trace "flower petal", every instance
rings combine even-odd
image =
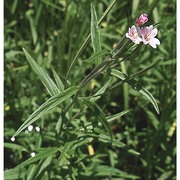
[[[156,49],[158,44],[159,45],[160,45],[160,41],[156,38],[154,38],[149,41],[149,45]]]
[[[156,36],[158,31],[157,28],[154,28],[151,32],[150,37],[153,38]]]
[[[152,40],[158,45],[160,45],[160,43],[159,39],[155,38]]]
[[[149,44],[151,46],[155,49],[157,48],[156,44],[152,41],[150,41]]]

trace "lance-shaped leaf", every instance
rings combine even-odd
[[[41,179],[42,178],[44,174],[47,170],[48,167],[51,166],[54,154],[50,156],[45,159],[42,159],[37,166],[35,171],[33,179]]]
[[[128,79],[128,75],[118,70],[114,69],[112,69],[111,74],[117,77],[122,80],[126,80],[127,77],[127,83],[133,87],[134,89],[138,91],[146,97],[152,104],[158,114],[159,114],[159,108],[157,103],[155,99],[151,93],[146,89],[141,86],[136,80],[132,78],[130,79]]]
[[[57,85],[60,91],[60,92],[64,91],[64,85],[62,81],[58,75],[55,70],[52,69],[53,74]]]
[[[28,159],[16,167],[19,168],[24,167],[28,165],[44,158],[47,158],[51,156],[52,155],[54,155],[58,150],[59,152],[59,148],[55,147],[51,147],[49,148],[45,148],[35,155],[35,156]]]
[[[98,21],[96,11],[93,3],[91,3],[91,39],[94,52],[97,52],[101,50],[100,34],[98,25]],[[98,65],[100,63],[100,59],[98,57],[97,62]]]
[[[129,179],[133,180],[140,179],[140,177],[132,174],[127,173],[114,167],[112,167],[104,165],[98,165],[96,169],[94,170],[96,171],[95,176],[98,177],[106,176],[110,176],[119,177],[116,179],[127,179],[125,180]]]
[[[105,91],[109,85],[111,81],[111,79],[110,79],[101,87],[101,89],[97,91],[99,92],[97,92],[92,96],[95,96],[91,98],[90,101],[93,102],[94,102],[101,97],[101,96]]]
[[[61,93],[59,93],[55,95],[50,98],[44,103],[36,110],[31,114],[29,118],[25,121],[15,133],[13,136],[13,137],[17,136],[17,135],[31,124],[37,120],[41,117],[51,109],[57,106],[68,98],[70,97],[78,91],[78,88],[76,87],[72,87],[66,90]]]
[[[112,143],[113,139],[112,136],[112,132],[109,125],[108,121],[107,121],[105,116],[101,109],[99,108],[97,104],[93,103],[90,101],[86,99],[83,99],[83,102],[93,111],[97,118],[102,124],[109,134],[111,141]]]
[[[117,119],[126,114],[130,112],[130,110],[126,110],[124,111],[123,111],[119,113],[108,116],[106,118],[108,122],[111,122]]]
[[[117,147],[122,148],[126,150],[128,151],[126,152],[128,152],[135,155],[140,155],[140,153],[132,149],[122,142],[118,140],[114,139],[113,138],[113,142],[112,145]],[[106,134],[102,134],[100,135],[99,136],[99,140],[105,143],[111,143],[112,141],[109,136],[105,135]]]
[[[109,122],[109,123],[115,120],[116,120],[122,116],[128,113],[129,111],[130,113],[130,110],[126,110],[124,111],[123,111],[119,113],[111,115],[106,117],[107,122]],[[91,123],[87,123],[86,125],[85,123],[85,127],[87,127],[87,129],[92,129],[92,127]],[[100,121],[98,124],[99,126],[103,124],[101,122]]]
[[[42,69],[31,56],[25,48],[23,48],[23,50],[25,54],[26,58],[30,65],[32,69],[37,75],[39,77],[43,84],[46,88],[49,94],[52,96],[60,92],[58,88],[54,82],[45,71],[45,70]]]
[[[20,145],[12,143],[4,143],[4,147],[7,148],[14,150],[27,151],[27,149]]]

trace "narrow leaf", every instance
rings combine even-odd
[[[124,149],[130,153],[134,155],[140,155],[140,153],[132,149],[122,142],[118,141],[120,140],[113,139],[112,147],[113,146],[118,147]],[[111,140],[109,136],[102,134],[100,135],[99,136],[99,140],[105,143],[111,143]]]
[[[72,87],[66,90],[61,93],[59,93],[55,95],[50,98],[36,110],[31,114],[29,118],[25,121],[15,133],[13,136],[13,137],[17,136],[17,135],[31,124],[37,120],[41,117],[51,109],[55,107],[64,101],[71,96],[77,92],[78,88],[76,87]]]
[[[26,173],[26,169],[24,168],[15,168],[13,169],[9,169],[4,172],[4,180],[11,180],[24,179],[25,173]]]
[[[60,92],[58,88],[54,82],[49,76],[35,61],[24,47],[23,50],[25,54],[26,58],[28,61],[32,69],[39,77],[43,84],[46,88],[49,94],[52,96]]]
[[[119,118],[124,115],[128,113],[129,111],[130,113],[130,110],[127,110],[123,111],[119,113],[112,115],[106,117],[107,121],[110,122],[111,122],[117,119],[118,118]]]
[[[21,179],[25,174],[25,170],[24,167],[28,165],[44,158],[48,158],[48,157],[53,155],[60,149],[56,147],[52,147],[50,148],[46,148],[40,152],[35,155],[35,156],[28,159],[19,165],[12,169],[6,170],[4,174],[6,180],[7,179],[14,179],[12,180],[19,178]]]
[[[151,103],[155,109],[158,114],[159,114],[159,108],[157,103],[155,99],[151,93],[146,89],[141,86],[134,78],[130,78],[132,79],[127,80],[127,83],[133,87],[134,89],[138,91],[146,97]],[[128,75],[124,73],[121,72],[121,71],[114,69],[112,69],[111,74],[117,77],[122,80],[125,80],[128,79]]]
[[[113,139],[112,136],[112,132],[109,125],[108,121],[106,119],[104,114],[100,108],[94,103],[93,103],[90,101],[86,99],[83,99],[83,101],[94,113],[95,114],[96,114],[97,119],[101,122],[104,127],[109,134],[111,141],[112,143]]]
[[[97,52],[101,50],[100,34],[98,25],[98,21],[96,11],[93,3],[91,3],[91,39],[94,52]],[[100,59],[99,59],[96,61],[98,65],[100,63]]]
[[[53,155],[52,155],[47,158],[42,160],[38,165],[36,169],[36,174],[35,172],[36,177],[33,179],[41,179],[44,174],[46,171],[48,167],[49,165],[50,167],[53,157]]]
[[[4,143],[4,147],[10,149],[23,151],[27,151],[23,146],[12,143]]]
[[[46,0],[41,0],[41,1],[50,6],[54,8],[55,9],[59,10],[60,12],[64,9],[59,8],[61,7],[54,4],[56,3],[51,3],[50,1]],[[61,3],[60,1],[59,3]]]
[[[102,95],[105,91],[109,85],[111,81],[111,79],[109,79],[100,90],[93,95],[94,96],[96,97],[92,97],[90,100],[92,102],[93,102],[100,98],[99,94],[100,95]]]
[[[146,96],[146,97],[153,105],[157,113],[159,114],[159,108],[155,99],[151,93],[146,89],[144,88],[142,88],[139,92],[145,96]]]
[[[128,113],[129,111],[130,113],[130,110],[126,110],[124,111],[123,111],[119,113],[111,115],[106,117],[106,120],[109,122],[111,122],[115,120]],[[91,123],[87,123],[86,125],[85,123],[85,127],[88,129],[92,129],[92,127]],[[103,124],[101,122],[100,121],[98,124],[99,126]]]
[[[60,166],[70,164],[70,163],[67,158],[68,154],[72,149],[73,144],[76,142],[77,136],[75,135],[71,135],[73,136],[70,136],[68,140],[66,142],[62,150],[61,151],[60,149],[61,153],[58,159],[59,160],[59,164]]]
[[[62,81],[58,75],[55,70],[52,70],[56,83],[60,91],[60,92],[64,91],[64,85]]]
[[[119,177],[125,179],[132,179],[130,180],[135,179],[140,179],[139,177],[131,174],[129,174],[116,168],[107,166],[105,165],[101,165],[97,166],[95,176],[114,176]]]
[[[46,148],[42,151],[36,154],[35,156],[28,159],[16,167],[17,168],[19,168],[24,167],[28,165],[44,158],[48,158],[50,156],[55,154],[55,153],[60,149],[56,147],[52,147],[50,148]]]

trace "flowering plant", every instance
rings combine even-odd
[[[106,50],[101,50],[101,46],[99,26],[108,11],[98,20],[93,2],[91,5],[91,30],[89,34],[72,61],[71,60],[66,75],[61,79],[53,68],[54,81],[46,72],[33,58],[28,51],[24,47],[23,50],[26,58],[32,69],[39,77],[50,96],[44,103],[37,107],[35,111],[28,117],[14,134],[10,140],[14,142],[16,136],[27,128],[31,132],[33,128],[32,124],[42,117],[52,109],[57,108],[59,116],[54,125],[52,135],[50,133],[50,138],[54,144],[53,147],[49,147],[39,151],[36,154],[34,150],[30,153],[32,158],[19,165],[18,168],[32,163],[43,158],[48,157],[47,161],[43,161],[38,164],[37,169],[42,166],[44,167],[47,163],[52,164],[54,154],[58,159],[58,163],[57,167],[71,167],[74,157],[82,154],[81,149],[88,145],[89,156],[95,155],[93,147],[93,143],[98,140],[102,143],[107,143],[118,148],[123,148],[135,155],[139,155],[140,153],[128,147],[113,136],[110,123],[125,114],[129,112],[129,107],[125,107],[124,111],[114,114],[106,116],[108,113],[98,104],[97,100],[106,94],[111,92],[118,86],[123,85],[129,85],[148,99],[155,109],[158,114],[160,112],[156,101],[150,92],[139,84],[135,78],[155,66],[159,61],[154,63],[143,69],[133,74],[129,74],[118,67],[124,65],[126,60],[133,59],[132,56],[140,46],[134,46],[133,42],[136,44],[148,44],[154,48],[160,45],[160,41],[155,37],[157,34],[157,29],[152,26],[140,27],[148,21],[148,17],[144,12],[136,21],[136,25],[133,25],[129,30],[117,43],[110,52]],[[88,70],[89,74],[88,74],[83,78],[74,82],[74,73],[73,76],[73,80],[69,78],[70,73],[74,72],[72,69],[90,40],[91,40],[94,52],[90,58],[86,59],[86,63],[89,62],[94,66],[88,66],[89,70],[86,66],[81,66],[82,70]],[[105,84],[97,91],[93,87],[92,80],[99,76],[105,79]],[[40,179],[41,173],[38,171],[34,173],[30,179]],[[17,173],[17,169],[12,169],[12,171],[6,171],[6,176],[11,176],[13,172]],[[37,132],[48,132],[43,129],[36,127]],[[88,111],[92,112],[93,119],[89,114]],[[108,81],[105,75],[103,76],[106,72],[108,75]],[[40,133],[40,143],[42,138]],[[92,90],[89,96],[89,90]],[[80,74],[80,78],[84,75]],[[90,86],[86,86],[89,82]],[[44,128],[44,120],[42,124]],[[111,8],[111,5],[107,10]]]
[[[160,45],[160,40],[154,37],[156,36],[158,31],[157,28],[153,28],[153,25],[148,26],[139,28],[141,27],[138,26],[141,26],[147,22],[148,21],[148,17],[147,14],[143,13],[136,21],[136,26],[133,25],[126,34],[126,37],[132,40],[134,43],[139,44],[141,42],[143,42],[143,44],[148,44],[154,48],[157,48],[157,45]]]

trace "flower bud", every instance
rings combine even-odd
[[[136,21],[137,26],[140,26],[144,24],[148,21],[148,15],[144,13],[140,15],[140,16]]]

